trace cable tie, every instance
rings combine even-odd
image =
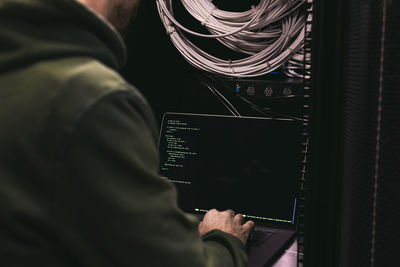
[[[230,58],[228,62],[229,63],[229,67],[232,73],[232,74],[236,74],[232,66],[232,61]]]
[[[251,5],[251,9],[254,11],[256,11],[255,5]]]
[[[168,33],[166,34],[170,36],[172,33],[176,32],[176,29],[174,27],[170,27],[172,28],[167,29],[166,33]]]
[[[217,6],[213,6],[213,7],[207,15],[205,19],[201,22],[201,25],[204,26],[206,22],[207,22],[214,11],[215,11],[216,7]]]
[[[266,62],[267,66],[267,68],[271,68],[271,64],[268,62]]]
[[[289,47],[286,49],[290,51],[290,56],[293,56],[294,55],[294,51],[293,48]]]

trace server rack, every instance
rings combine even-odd
[[[302,134],[302,156],[301,169],[299,173],[299,188],[297,216],[297,266],[303,266],[305,259],[305,250],[307,239],[307,204],[309,195],[308,191],[310,186],[310,157],[312,140],[311,129],[313,122],[313,104],[312,69],[313,11],[313,0],[305,0],[302,7],[306,18],[304,22],[303,57],[300,62],[302,76],[291,80],[283,74],[284,66],[279,69],[281,73],[252,78],[238,78],[224,77],[198,71],[183,59],[169,39],[168,33],[161,23],[154,2],[148,1],[143,3],[136,22],[127,37],[129,61],[124,71],[124,76],[142,91],[155,111],[156,118],[160,122],[164,111],[198,113],[208,113],[233,115],[224,104],[223,97],[233,104],[242,115],[253,116],[264,116],[247,104],[245,100],[262,107],[268,107],[269,115],[289,116],[294,117],[302,121],[304,130]],[[210,49],[215,45],[216,52],[228,57],[235,57],[231,53],[210,42],[196,39],[194,41],[202,43],[206,48]],[[269,83],[275,93],[279,90],[278,95],[263,95]],[[190,17],[181,17],[185,22],[190,21]],[[246,1],[250,4],[255,4],[260,1]],[[230,1],[224,1],[233,5],[244,5],[234,3]],[[179,5],[176,10],[176,15],[181,12]],[[145,78],[150,72],[152,79]],[[285,98],[285,93],[294,96]],[[291,85],[287,91],[285,85]],[[262,86],[262,90],[258,90],[257,86]],[[221,89],[217,93],[215,88]],[[222,94],[222,98],[215,94]],[[254,87],[254,93],[250,88]],[[240,99],[238,95],[245,99]]]

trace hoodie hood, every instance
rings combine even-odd
[[[15,69],[40,61],[75,56],[85,56],[94,58],[113,69],[120,71],[126,63],[126,49],[121,37],[112,25],[80,3],[74,0],[1,0],[0,5],[0,74]]]

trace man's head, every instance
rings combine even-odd
[[[98,14],[102,16],[107,20],[123,35],[126,31],[131,21],[136,15],[138,8],[140,0],[77,0],[93,10]]]

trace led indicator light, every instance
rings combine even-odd
[[[238,84],[236,84],[236,92],[239,92],[240,90],[240,85]]]

